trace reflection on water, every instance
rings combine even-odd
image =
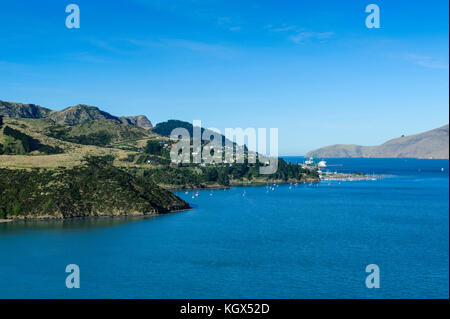
[[[31,230],[35,231],[36,230],[80,230],[116,226],[127,222],[131,222],[155,218],[155,216],[127,216],[113,217],[107,216],[109,217],[98,217],[78,218],[62,220],[38,220],[16,221],[4,223],[0,223],[0,236],[6,234],[11,234]]]

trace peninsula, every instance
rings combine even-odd
[[[170,151],[174,142],[168,137],[173,128],[182,127],[192,131],[192,124],[183,121],[171,120],[153,125],[146,116],[114,116],[94,106],[78,105],[56,111],[33,104],[28,104],[0,101],[0,220],[88,217],[92,216],[153,215],[188,209],[189,205],[168,190],[177,189],[219,188],[240,185],[262,185],[267,182],[279,183],[294,182],[316,182],[320,180],[317,170],[303,168],[299,165],[288,163],[279,158],[277,172],[270,175],[259,175],[260,162],[249,163],[247,156],[244,163],[198,164],[174,164],[170,159]]]

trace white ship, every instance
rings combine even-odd
[[[327,167],[326,161],[323,160],[319,162],[318,165],[320,167]]]

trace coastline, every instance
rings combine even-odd
[[[193,209],[194,208],[190,206],[185,208],[171,210],[166,212],[158,213],[145,213],[111,214],[96,215],[74,216],[69,217],[47,216],[49,215],[43,216],[34,216],[30,217],[22,216],[17,218],[5,219],[0,219],[0,224],[4,223],[15,222],[38,221],[58,221],[71,220],[84,219],[107,218],[118,218],[149,217],[153,217],[186,211]]]
[[[232,181],[228,186],[216,184],[196,186],[191,185],[189,186],[159,185],[158,186],[170,191],[196,190],[202,190],[225,189],[229,189],[235,187],[255,187],[264,186],[268,184],[281,184],[300,183],[298,184],[318,183],[322,180],[318,179],[312,179],[300,180],[290,179],[286,181],[284,180],[257,181],[245,182],[240,182]]]
[[[396,175],[388,174],[362,174],[364,175],[354,174],[339,173],[335,174],[330,174],[326,175],[321,178],[321,181],[361,181],[376,180],[387,177],[393,177]]]
[[[371,175],[362,174],[364,175],[352,174],[339,173],[331,175],[325,176],[319,179],[310,178],[302,180],[291,179],[285,180],[249,181],[231,181],[228,186],[215,184],[195,186],[191,185],[188,186],[184,185],[177,186],[173,185],[158,185],[161,187],[169,191],[191,191],[228,189],[236,187],[262,187],[271,184],[295,184],[293,183],[304,184],[319,183],[323,181],[352,181],[371,180],[386,177],[391,177],[396,175],[381,174]],[[69,216],[65,217],[61,215],[21,216],[13,218],[4,219],[0,219],[0,224],[12,222],[29,221],[56,221],[82,219],[95,218],[105,218],[148,217],[154,217],[162,215],[181,212],[193,209],[189,204],[188,207],[182,208],[177,208],[169,211],[161,212],[148,212],[144,213],[138,212],[128,212],[123,214],[113,213],[91,215],[73,216]]]
[[[60,215],[54,216],[50,215],[34,216],[24,216],[8,219],[0,219],[0,224],[12,222],[41,221],[58,221],[95,218],[114,218],[137,217],[157,217],[157,216],[176,213],[190,210],[194,208],[188,205],[186,208],[174,209],[166,212],[156,213],[158,212],[144,213],[109,214],[95,215],[74,216],[64,217]],[[307,179],[302,181],[296,180],[279,180],[251,182],[233,182],[228,186],[215,184],[211,185],[203,185],[200,187],[188,187],[184,186],[176,187],[164,187],[162,184],[161,187],[167,190],[172,191],[199,190],[229,189],[236,187],[261,187],[270,184],[282,184],[299,183],[303,184],[314,183],[319,183],[321,179]]]
[[[156,217],[162,215],[176,213],[190,210],[194,208],[190,206],[185,208],[171,210],[166,212],[133,213],[119,214],[86,215],[82,216],[72,216],[66,217],[46,215],[42,216],[24,216],[8,219],[0,219],[0,224],[12,222],[31,221],[58,221],[97,218],[115,218],[138,217]],[[245,182],[242,181],[238,182],[231,182],[228,186],[216,184],[196,186],[187,186],[185,185],[177,187],[172,185],[158,185],[161,187],[169,191],[187,191],[192,190],[197,191],[201,190],[230,189],[236,187],[262,187],[271,184],[292,184],[296,183],[303,184],[318,183],[329,179],[313,179],[299,180],[291,179],[286,181],[284,180],[259,181]],[[376,177],[387,176],[393,176],[391,175],[376,175]],[[339,180],[348,180],[343,178]]]

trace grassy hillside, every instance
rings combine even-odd
[[[80,108],[71,108],[59,114],[66,114],[65,120],[71,119],[78,109],[85,115],[78,114],[83,121],[78,124],[57,124],[51,117],[39,118],[17,118],[5,117],[0,132],[0,144],[8,145],[8,151],[0,156],[0,168],[15,169],[37,168],[57,171],[63,169],[75,169],[83,164],[84,158],[94,156],[111,158],[112,165],[137,177],[143,177],[165,188],[197,188],[236,185],[251,183],[262,183],[271,181],[284,182],[292,181],[299,182],[314,181],[318,180],[317,172],[302,169],[298,166],[279,160],[278,172],[271,175],[259,175],[259,163],[227,164],[175,164],[170,161],[170,149],[173,142],[167,137],[175,127],[183,127],[192,133],[193,125],[187,122],[173,120],[158,124],[152,131],[133,125],[120,123],[116,118],[85,120],[85,117],[94,117],[103,112],[97,109],[81,106]],[[144,124],[143,119],[137,117],[129,120]],[[3,129],[8,126],[6,134]]]
[[[85,122],[76,126],[59,125],[48,119],[20,119],[4,118],[3,127],[7,126],[52,149],[59,150],[51,155],[38,149],[30,149],[31,152],[11,152],[0,156],[0,167],[12,169],[37,168],[57,170],[63,168],[72,168],[80,166],[86,156],[107,156],[113,159],[113,166],[126,170],[135,176],[144,176],[159,185],[168,188],[199,188],[272,181],[313,181],[318,179],[317,173],[313,171],[302,170],[297,166],[280,160],[278,171],[271,175],[259,175],[259,164],[232,164],[212,165],[184,164],[180,166],[172,163],[169,156],[171,143],[168,138],[138,127],[122,124],[109,120],[97,120]],[[8,137],[0,131],[0,143]]]
[[[62,149],[56,146],[51,146],[43,144],[38,140],[29,135],[26,134],[21,131],[14,128],[5,124],[5,122],[2,116],[0,116],[0,155],[4,154],[7,155],[14,155],[27,154],[35,151],[39,153],[46,154],[56,154],[63,153]]]
[[[0,167],[9,168],[30,168],[34,167],[45,168],[73,167],[79,165],[85,156],[103,156],[110,155],[117,159],[116,161],[126,166],[134,164],[129,162],[122,163],[120,159],[139,154],[137,150],[144,147],[149,137],[154,138],[155,134],[140,128],[114,123],[108,121],[100,122],[94,121],[72,127],[58,125],[48,119],[18,119],[6,117],[2,119],[3,124],[0,128],[0,151],[7,146],[8,151],[0,153]],[[70,142],[79,139],[85,139],[84,135],[90,137],[97,132],[105,132],[110,140],[119,142],[106,146],[86,145]],[[46,147],[33,147],[27,152],[21,140],[3,133],[6,126],[12,129],[26,136],[30,145],[43,145]],[[52,130],[67,133],[67,141],[49,136]],[[126,137],[137,137],[140,139],[121,140],[121,136]],[[50,153],[49,149],[58,150]],[[96,145],[100,143],[93,141]]]
[[[92,120],[73,126],[53,125],[46,128],[43,132],[46,135],[58,139],[78,144],[87,145],[107,146],[114,143],[129,140],[137,140],[150,137],[153,135],[145,129],[130,125],[122,124],[112,120]]]

